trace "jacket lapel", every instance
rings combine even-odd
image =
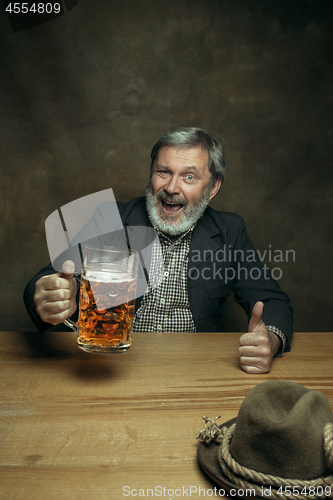
[[[208,207],[203,217],[199,219],[193,233],[190,246],[188,270],[189,274],[191,273],[191,269],[197,268],[207,260],[211,260],[213,254],[219,249],[219,245],[214,241],[213,237],[218,235],[220,232],[218,228],[213,221],[209,214],[210,208]]]
[[[144,196],[143,198],[139,198],[135,205],[127,216],[123,217],[124,223],[129,226],[151,226],[146,209],[145,200]]]

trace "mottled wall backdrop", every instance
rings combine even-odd
[[[49,260],[44,229],[45,218],[60,206],[90,193],[112,187],[118,200],[126,201],[143,194],[147,179],[150,148],[161,134],[177,126],[201,126],[222,138],[226,153],[227,173],[222,190],[211,204],[216,209],[236,212],[244,217],[252,240],[278,278],[281,286],[291,297],[295,312],[295,330],[331,331],[332,275],[332,106],[333,100],[332,0],[171,0],[164,2],[153,0],[80,0],[77,6],[62,17],[25,31],[12,33],[7,16],[3,11],[0,19],[1,45],[0,183],[1,223],[1,329],[35,329],[23,307],[22,294],[26,282]],[[230,298],[224,308],[221,329],[235,331],[246,330],[245,313]]]

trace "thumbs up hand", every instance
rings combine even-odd
[[[262,320],[263,309],[264,305],[262,302],[258,302],[253,306],[252,315],[248,327],[248,332],[242,335],[239,340],[240,342],[239,352],[240,356],[240,366],[245,372],[253,374],[256,373],[268,373],[271,368],[273,358],[279,348],[281,340],[278,336],[268,330]]]

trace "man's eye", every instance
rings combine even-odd
[[[196,178],[191,174],[187,174],[186,177],[187,180],[192,181]]]

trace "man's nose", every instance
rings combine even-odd
[[[172,176],[168,183],[167,184],[164,189],[168,194],[179,194],[180,192],[180,187],[179,180],[176,176]]]

